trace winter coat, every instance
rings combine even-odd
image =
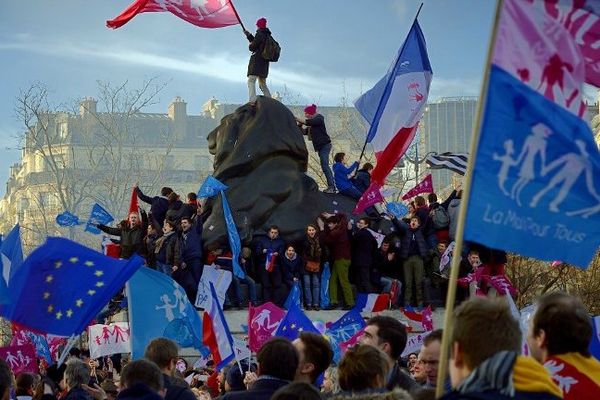
[[[388,381],[386,384],[386,390],[393,390],[399,388],[411,392],[421,387],[413,378],[401,369],[397,362],[396,362],[388,377]]]
[[[126,222],[123,227],[109,227],[98,223],[97,228],[108,234],[120,237],[120,258],[128,259],[135,253],[142,256],[145,252],[144,236],[146,236],[148,224],[148,218],[146,212],[141,212],[142,218],[142,223],[131,227]]]
[[[150,211],[154,218],[158,223],[161,227],[165,219],[166,213],[169,207],[168,199],[164,196],[160,196],[150,197],[144,194],[139,187],[136,187],[136,192],[139,199],[144,202],[151,205]]]
[[[401,268],[399,268],[397,261],[398,256],[390,246],[390,250],[384,254],[379,248],[375,253],[373,265],[378,269],[380,274],[384,276],[390,277],[396,279],[400,279]],[[394,254],[394,258],[391,262],[388,258],[388,254]]]
[[[327,226],[323,232],[321,232],[322,242],[329,247],[333,260],[338,260],[342,259],[351,260],[351,254],[350,241],[348,236],[347,225],[348,224],[346,216],[343,214],[338,214],[339,222],[336,228],[330,231]]]
[[[146,260],[146,265],[153,267],[156,265],[155,248],[156,242],[160,236],[156,233],[152,234],[149,234],[144,238],[145,250],[144,256]]]
[[[181,219],[180,214],[182,213],[181,209],[182,209],[184,204],[181,200],[177,200],[170,204],[166,213],[166,218],[164,219],[177,223],[175,224],[179,223],[180,219]]]
[[[181,231],[178,236],[181,253],[181,261],[186,262],[196,259],[202,259],[203,252],[202,237],[202,232],[203,226],[201,218],[196,218],[189,230],[186,232]]]
[[[171,263],[167,262],[168,259],[167,254],[169,247],[173,251],[175,247],[177,240],[177,233],[174,231],[172,231],[167,234],[163,234],[156,242],[154,251],[156,260],[161,263],[166,264],[172,265],[176,265],[175,263]],[[172,255],[171,260],[173,259],[174,255]]]
[[[413,398],[406,391],[398,389],[391,391],[385,391],[381,390],[374,390],[362,392],[342,392],[335,394],[328,398],[328,400],[409,400]]]
[[[303,269],[303,262],[301,258],[298,254],[295,254],[294,258],[290,259],[284,254],[281,259],[282,263],[283,275],[283,280],[285,284],[291,287],[293,283],[294,278],[300,279],[301,273]]]
[[[285,248],[285,244],[283,240],[279,236],[272,240],[267,236],[263,236],[258,239],[256,246],[256,253],[260,260],[261,265],[265,266],[264,265],[266,261],[266,257],[269,250],[272,252],[277,252],[278,254],[275,260],[275,265],[280,267],[282,257],[284,257]],[[267,253],[263,253],[263,250],[268,250]]]
[[[370,173],[367,170],[363,169],[359,169],[353,181],[354,185],[359,191],[364,193],[370,185],[371,177]]]
[[[267,79],[269,69],[269,61],[262,57],[262,53],[266,44],[267,36],[272,34],[268,28],[260,28],[256,31],[255,35],[247,34],[247,38],[250,42],[249,49],[252,53],[248,64],[247,77],[252,75]]]
[[[63,400],[92,400],[92,397],[81,387],[76,387],[69,390],[69,391],[66,395]]]
[[[291,382],[290,381],[273,378],[259,377],[251,386],[249,389],[245,391],[229,392],[219,398],[222,400],[269,400],[278,389],[287,385]]]
[[[318,234],[316,234],[314,239],[312,240],[306,236],[303,243],[302,252],[303,267],[306,267],[305,266],[307,261],[317,262],[321,263],[323,254],[323,248],[320,241]],[[302,268],[302,273],[309,273],[304,268]]]
[[[196,400],[194,393],[187,387],[176,385],[171,382],[171,377],[165,374],[162,374],[163,378],[164,389],[166,390],[166,395],[164,396],[164,400]]]
[[[352,258],[351,256],[352,265],[357,266],[370,266],[373,264],[373,260],[378,247],[376,239],[373,236],[365,227],[364,229],[360,229],[353,234],[351,241],[351,250]]]
[[[163,400],[163,397],[146,385],[142,383],[138,383],[126,388],[122,389],[118,394],[116,400]]]
[[[337,186],[338,191],[354,187],[348,176],[360,165],[356,160],[350,167],[346,167],[342,162],[337,162],[333,164],[333,169],[336,188]]]
[[[402,235],[401,238],[401,243],[400,254],[401,258],[405,259],[409,257],[411,243],[414,239],[416,242],[418,255],[425,258],[428,254],[427,249],[427,245],[420,226],[418,229],[411,229],[410,226],[405,223],[394,218],[392,221],[395,226]]]
[[[419,218],[422,231],[426,238],[434,233],[433,224],[432,220],[430,216],[430,209],[426,206],[416,208],[416,214]]]
[[[305,129],[303,129],[303,134],[308,135],[309,139],[312,141],[313,147],[316,152],[320,151],[324,146],[331,143],[331,140],[327,132],[324,118],[322,114],[317,114],[311,118],[307,118],[304,124],[308,127]]]
[[[449,204],[448,209],[449,220],[450,218],[449,227],[449,236],[451,240],[454,240],[456,233],[457,226],[461,199],[454,198]]]

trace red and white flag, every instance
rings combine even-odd
[[[366,143],[372,143],[377,161],[371,177],[371,185],[383,185],[388,174],[406,151],[414,137],[420,120],[424,111],[432,78],[432,70],[428,56],[424,37],[416,18],[407,37],[386,75],[372,88],[355,101],[355,106],[370,126],[366,139]]]
[[[230,0],[136,0],[118,16],[111,20],[107,21],[107,27],[115,29],[120,27],[128,22],[138,14],[149,12],[170,12],[180,18],[194,25],[205,28],[217,28],[235,25],[239,23],[234,7]]]
[[[421,312],[416,311],[410,307],[400,309],[401,313],[407,318],[408,322],[407,331],[410,332],[414,332],[423,331],[427,332],[433,330],[433,326],[432,311],[430,305]]]
[[[209,306],[203,316],[203,344],[207,346],[210,350],[215,364],[219,370],[235,358],[235,354],[233,340],[218,299],[214,286],[210,282],[211,294],[211,300]]]
[[[415,197],[420,194],[425,193],[434,193],[432,179],[432,175],[428,174],[420,183],[411,189],[405,194],[402,196],[402,200],[407,200]]]
[[[363,293],[359,293],[356,299],[355,308],[360,312],[379,312],[385,310],[389,307],[390,298],[390,294]]]
[[[109,355],[121,353],[127,353],[131,352],[131,348],[129,324],[126,322],[117,322],[109,325],[99,324],[92,325],[88,327],[89,347],[91,358],[98,358]]]

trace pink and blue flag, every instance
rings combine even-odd
[[[416,19],[415,19],[406,39],[387,73],[374,87],[358,98],[354,105],[369,125],[366,142],[373,145],[377,163],[372,173],[372,185],[383,186],[386,177],[403,155],[414,138],[417,127],[425,109],[432,76],[432,70],[428,57],[424,36]]]
[[[600,11],[597,1],[504,0],[500,11],[498,27],[491,60],[489,79],[480,129],[480,138],[476,154],[464,239],[476,241],[493,248],[498,248],[549,261],[560,260],[586,268],[600,244],[600,156],[590,127],[584,117],[586,108],[583,99],[583,83],[600,85]]]

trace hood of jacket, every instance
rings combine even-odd
[[[460,206],[460,203],[461,199],[455,199],[451,200],[448,206],[450,208],[456,208]]]

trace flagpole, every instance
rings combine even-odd
[[[247,31],[246,30],[242,21],[234,5],[232,0],[229,0],[229,3],[237,19],[240,24],[243,31]]]
[[[358,160],[359,165],[362,158],[364,154],[366,147],[368,143],[369,132],[371,128],[370,126],[365,139],[365,142]],[[412,29],[412,25],[416,22],[419,15],[424,4],[425,3],[421,3],[411,25],[411,29]],[[393,71],[394,70],[395,70],[399,62],[400,58],[399,56],[398,56],[394,65]],[[406,44],[406,40],[405,40],[398,54],[402,53],[404,49]],[[378,110],[381,108],[383,99],[383,95],[382,97],[379,101],[379,103],[377,109]],[[410,34],[410,29],[409,32]]]
[[[476,159],[476,152],[478,147],[480,134],[482,116],[486,101],[490,72],[491,60],[497,33],[501,9],[503,1],[497,0],[491,36],[487,51],[486,61],[484,67],[483,82],[481,88],[475,123],[473,127],[470,151],[464,185],[461,197],[459,215],[455,240],[455,246],[452,259],[445,309],[443,332],[440,353],[439,367],[436,385],[436,398],[440,398],[444,393],[444,386],[448,368],[451,330],[453,322],[453,311],[456,294],[456,288],[459,268],[463,246],[464,232],[468,203],[470,198],[470,194],[473,172]]]

